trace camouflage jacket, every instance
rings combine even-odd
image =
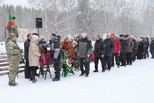
[[[22,53],[21,55],[22,51],[22,50],[19,49],[18,45],[14,42],[8,39],[7,39],[5,43],[7,56],[8,62],[19,61],[20,62],[22,58]]]

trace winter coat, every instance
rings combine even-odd
[[[39,59],[41,55],[39,52],[39,49],[38,42],[37,42],[33,40],[31,40],[29,50],[29,66],[39,66],[40,64],[39,63]]]
[[[122,53],[126,52],[127,44],[126,40],[120,40],[121,45],[121,49],[120,52]]]
[[[154,48],[154,40],[152,40],[150,44],[150,52],[151,50],[151,53]]]
[[[87,38],[79,40],[78,49],[79,53],[79,57],[82,58],[87,57],[87,54],[91,54],[92,49],[92,45],[91,40],[90,40]]]
[[[143,40],[144,53],[146,53],[148,50],[149,46],[149,42],[145,40]]]
[[[134,45],[133,52],[137,52],[138,48],[138,42],[134,39],[133,38]]]
[[[100,40],[96,40],[94,46],[94,53],[95,57],[100,57],[101,55],[101,45],[102,39],[98,39]]]
[[[74,48],[72,43],[67,41],[63,41],[62,44],[62,48],[64,51],[64,52],[68,54],[69,58],[71,58],[71,60],[74,56],[74,51],[75,53]]]
[[[142,41],[140,43],[139,41],[138,50],[139,51],[143,52],[144,50],[144,44]]]
[[[101,45],[102,55],[109,56],[111,57],[113,55],[114,43],[111,39],[105,39],[102,43]]]
[[[50,40],[49,46],[50,44],[51,57],[55,59],[53,60],[60,60],[61,58],[62,53],[61,46],[61,41],[60,40],[56,35],[53,40]]]
[[[24,56],[25,60],[28,60],[29,56],[27,55],[29,55],[29,51],[30,41],[28,38],[24,43]]]
[[[128,39],[127,42],[127,46],[126,51],[129,52],[133,52],[134,44],[134,43],[132,39]]]
[[[114,45],[113,53],[119,53],[121,48],[121,46],[120,42],[118,38],[117,37],[114,41],[113,39]]]
[[[7,59],[9,63],[14,62],[19,62],[22,60],[21,53],[24,52],[20,49],[16,43],[16,42],[11,41],[13,40],[7,39],[5,43],[7,56]]]

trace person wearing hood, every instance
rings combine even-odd
[[[89,40],[86,33],[82,33],[81,36],[81,38],[78,43],[78,49],[80,61],[80,68],[81,72],[80,76],[86,75],[84,76],[87,77],[89,76],[90,66],[90,56],[92,49],[92,45],[91,40]],[[85,66],[85,70],[84,68]]]
[[[61,64],[61,59],[62,55],[61,44],[60,37],[53,33],[50,35],[50,41],[49,46],[50,44],[51,57],[53,58],[54,62],[55,78],[54,76],[53,81],[59,81],[60,80],[60,76]]]
[[[30,41],[29,54],[29,60],[30,74],[30,79],[32,82],[33,83],[34,83],[38,80],[35,79],[36,71],[37,70],[39,65],[41,65],[39,63],[39,59],[41,55],[39,52],[39,45],[38,47],[39,37],[37,35],[33,35],[32,38],[31,43]]]

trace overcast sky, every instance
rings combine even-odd
[[[28,1],[27,3],[28,0],[3,0],[4,5],[5,4],[12,5],[22,5],[23,7],[28,5]]]

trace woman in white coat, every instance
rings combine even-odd
[[[36,81],[35,76],[36,70],[37,70],[39,65],[41,65],[39,63],[39,59],[41,55],[39,52],[39,48],[38,44],[39,38],[37,35],[33,35],[32,38],[31,43],[30,41],[29,54],[29,62],[30,72],[31,70],[30,75],[30,80],[33,82],[31,83],[35,83],[37,80]]]

